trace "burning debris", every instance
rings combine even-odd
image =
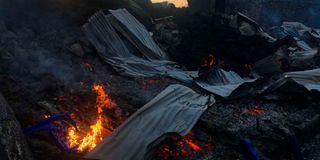
[[[74,117],[72,118],[75,119],[77,123],[77,127],[71,127],[67,129],[68,133],[67,137],[66,138],[68,142],[69,147],[72,148],[76,148],[76,150],[80,152],[93,150],[92,149],[115,129],[113,125],[112,127],[113,124],[109,122],[114,120],[109,117],[108,118],[104,112],[107,108],[110,112],[110,109],[115,109],[115,107],[117,107],[116,103],[111,100],[102,85],[94,85],[92,88],[93,91],[97,93],[96,104],[95,109],[96,107],[97,113],[96,119],[94,122],[89,128],[85,124],[81,124],[81,120],[77,120],[77,114],[73,113]]]
[[[86,9],[78,18],[94,13],[83,26],[81,31],[78,23],[69,25],[67,18],[56,15],[50,9],[34,24],[15,19],[15,14],[9,12],[0,17],[0,53],[0,89],[6,100],[0,94],[0,113],[1,133],[0,156],[6,160],[21,159],[64,159],[73,160],[85,158],[107,160],[174,159],[178,160],[237,159],[314,159],[320,154],[318,144],[320,118],[319,101],[320,79],[319,64],[319,29],[309,27],[297,22],[285,22],[268,30],[253,19],[240,12],[232,15],[214,12],[224,3],[210,0],[204,3],[217,5],[195,15],[189,15],[188,8],[163,8],[151,7],[150,3],[134,0],[129,2],[121,0],[108,10]],[[59,3],[58,8],[69,8],[62,13],[73,12],[72,2]],[[26,18],[35,17],[42,14],[30,14]],[[43,24],[44,20],[53,19],[49,24]],[[157,18],[164,13],[165,18]],[[81,22],[87,21],[85,17]],[[153,33],[148,32],[153,28]]]
[[[96,113],[84,112],[73,112],[73,110],[67,111],[71,114],[49,115],[44,115],[45,120],[34,125],[28,128],[23,131],[27,134],[42,130],[47,130],[47,132],[54,136],[55,140],[60,144],[61,148],[71,152],[87,152],[91,150],[108,135],[116,128],[115,124],[122,122],[119,121],[120,117],[110,116],[108,115],[114,115],[117,105],[113,100],[111,100],[105,90],[104,86],[97,84],[92,86],[92,91],[96,93],[97,95],[95,102],[95,106],[89,106],[95,108]],[[87,117],[90,116],[90,119],[93,119],[92,122],[87,119],[83,119],[83,116]],[[68,101],[64,98],[61,97],[56,100],[63,101]],[[72,125],[66,125],[65,120],[69,121]],[[111,114],[105,114],[106,111],[113,113]],[[84,115],[86,114],[93,114],[91,115]]]

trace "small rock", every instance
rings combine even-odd
[[[76,55],[80,57],[83,57],[85,54],[85,52],[82,46],[80,45],[82,44],[76,43],[72,44],[69,48],[69,51]]]
[[[41,101],[37,103],[38,105],[50,113],[50,114],[55,115],[60,113],[57,109],[55,105],[48,103],[50,102],[45,101]]]

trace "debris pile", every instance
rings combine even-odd
[[[165,17],[156,19],[154,20],[155,22],[154,33],[153,37],[162,50],[167,51],[168,51],[174,48],[179,44],[181,40],[179,36],[179,31],[177,25],[174,21],[174,17],[170,16],[169,17]]]
[[[93,14],[82,27],[82,32],[79,26],[72,32],[73,27],[59,31],[43,28],[36,30],[32,25],[21,28],[13,22],[0,20],[1,43],[0,50],[0,80],[1,84],[0,91],[0,124],[0,156],[8,160],[19,159],[63,159],[74,160],[83,158],[107,160],[178,159],[197,159],[201,160],[216,159],[315,159],[319,154],[319,136],[320,112],[319,108],[320,74],[319,50],[320,46],[320,30],[306,26],[297,22],[286,22],[269,30],[264,29],[254,20],[240,12],[234,15],[218,14],[192,15],[187,21],[193,26],[184,26],[180,18],[171,16],[153,20],[154,29],[152,34],[139,20],[148,17],[141,9],[138,2],[130,1],[129,9],[118,9],[100,10]],[[178,10],[180,14],[186,14],[184,9]]]

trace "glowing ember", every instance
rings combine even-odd
[[[50,115],[44,115],[44,118],[47,119],[51,117]]]
[[[79,127],[79,131],[75,131],[77,130],[71,126],[68,130],[67,140],[70,147],[71,148],[76,148],[78,152],[88,151],[92,150],[99,142],[103,140],[103,138],[110,134],[113,129],[110,125],[107,127],[112,129],[110,130],[106,129],[105,124],[110,124],[109,121],[110,121],[108,117],[104,116],[104,109],[112,108],[116,106],[116,105],[108,96],[105,91],[104,87],[101,85],[94,85],[92,88],[93,91],[97,93],[96,101],[97,117],[94,124],[89,127],[91,128],[87,129],[86,129]],[[87,132],[85,131],[88,130]]]
[[[185,136],[180,139],[175,138],[173,144],[166,143],[160,146],[160,148],[158,152],[160,158],[165,160],[172,159],[178,159],[195,156],[197,153],[201,153],[202,154],[213,149],[213,144],[200,142],[196,140],[195,139],[192,131]]]
[[[190,140],[185,140],[185,141],[193,150],[198,151],[202,151],[202,148],[200,147],[196,144]]]
[[[247,113],[254,116],[257,116],[262,114],[265,113],[265,110],[258,106],[254,106],[253,108],[248,108],[244,109],[244,113]]]
[[[203,64],[200,66],[203,68],[209,68],[209,69],[213,67],[216,63],[216,60],[214,56],[212,55],[214,54],[210,54],[208,58],[206,58],[203,60]]]

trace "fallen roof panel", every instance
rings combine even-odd
[[[201,76],[195,80],[196,84],[208,91],[215,94],[225,98],[231,95],[233,91],[234,91],[242,85],[246,83],[250,83],[256,81],[256,79],[245,79],[241,78],[238,74],[232,71],[227,72],[222,69],[214,69],[212,70],[206,74]]]
[[[125,76],[134,77],[142,77],[146,78],[152,77],[167,76],[186,82],[191,82],[192,78],[188,73],[174,67],[175,63],[171,61],[165,60],[151,59],[152,55],[148,58],[144,58],[146,54],[138,56],[130,52],[128,48],[125,44],[123,40],[117,32],[115,28],[119,28],[119,24],[115,22],[115,18],[112,14],[106,15],[103,11],[99,11],[90,18],[87,23],[83,26],[83,30],[90,41],[95,47],[102,58],[104,60],[108,63],[120,74]],[[138,34],[137,28],[141,28],[140,23],[139,23],[138,27],[134,29],[135,33],[129,34],[130,30],[121,32],[131,38],[136,34]],[[121,9],[120,10],[112,11],[116,16],[122,15],[126,15],[131,14],[125,10]],[[121,21],[137,21],[130,18],[133,15],[126,17],[120,17]],[[150,36],[144,36],[143,41],[150,41],[154,46],[155,44]],[[151,52],[155,57],[157,57],[155,52]],[[140,48],[141,44],[136,47]],[[129,20],[123,20],[127,18]]]
[[[116,10],[109,10],[109,11],[117,21],[112,21],[113,25],[133,44],[136,46],[145,57],[151,60],[166,60],[167,56],[165,52],[163,52],[155,42],[148,31],[147,30],[144,25],[143,25],[133,16],[125,9],[118,9]]]
[[[288,72],[284,73],[282,77],[278,80],[272,83],[263,90],[263,93],[269,93],[274,91],[278,89],[286,84],[290,82],[294,82],[294,85],[295,83],[297,87],[301,86],[308,90],[309,91],[313,90],[318,91],[320,91],[320,69],[315,69],[311,70],[302,71],[292,72]],[[298,92],[301,90],[297,90]]]
[[[214,99],[210,96],[204,96],[197,93],[187,87],[180,85],[172,85],[164,90],[148,103],[136,112],[123,124],[115,130],[112,134],[107,137],[90,152],[84,157],[89,159],[112,160],[142,160],[146,154],[148,146],[163,135],[167,133],[177,133],[183,136],[187,134],[191,130],[202,114],[206,110],[208,106],[214,103]]]

